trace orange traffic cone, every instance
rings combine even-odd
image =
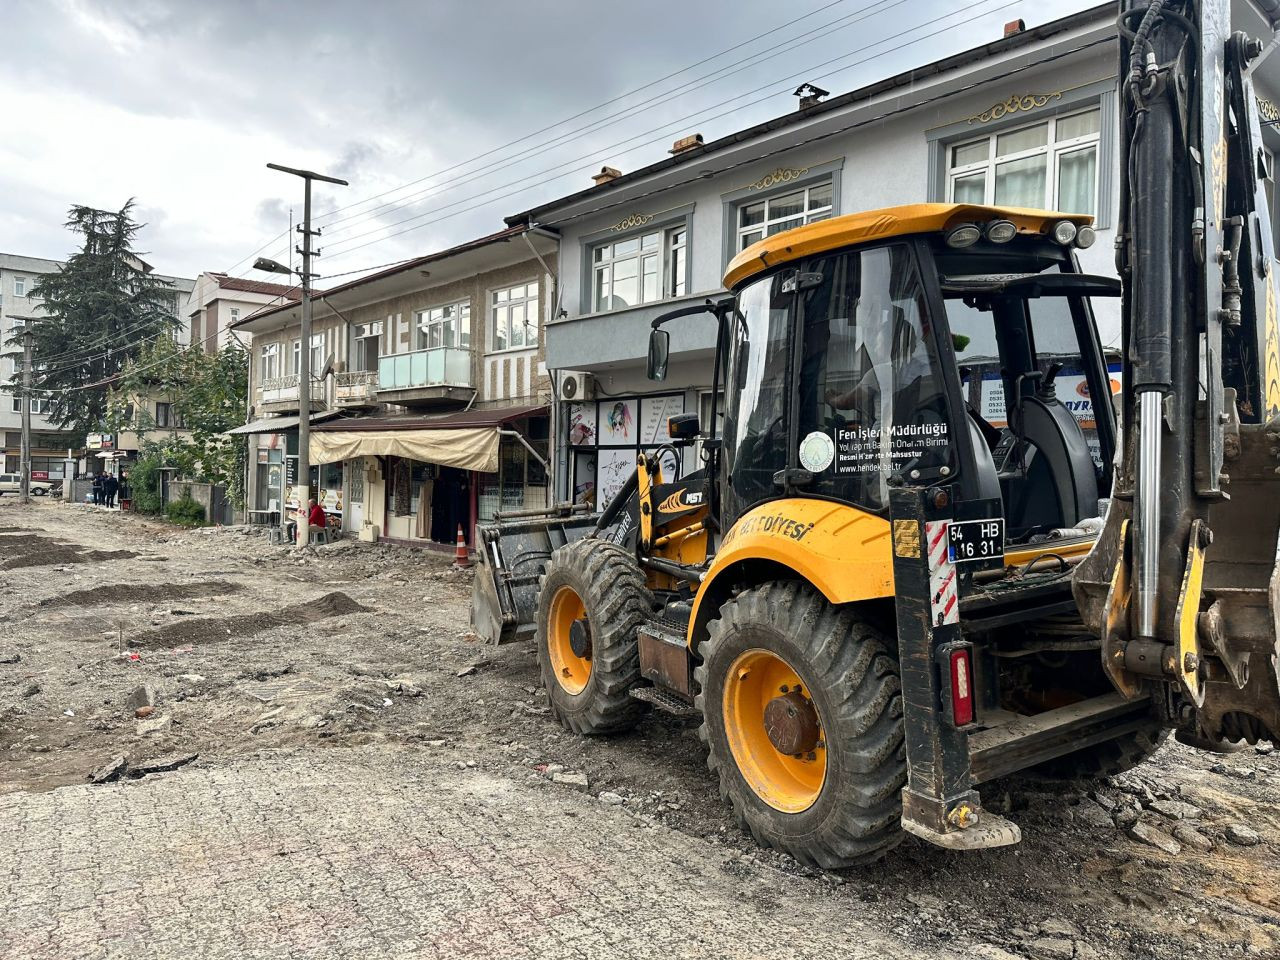
[[[468,568],[472,565],[467,546],[465,541],[463,528],[460,523],[457,528],[457,534],[454,566],[460,568]]]

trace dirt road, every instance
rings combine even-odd
[[[734,825],[706,771],[693,724],[655,715],[625,738],[587,741],[567,735],[550,719],[530,648],[480,646],[468,632],[469,574],[452,571],[444,558],[401,549],[346,544],[293,553],[237,529],[189,531],[88,507],[0,502],[0,817],[17,826],[18,842],[0,853],[0,898],[71,929],[95,912],[74,898],[42,894],[92,868],[97,899],[145,877],[168,884],[216,874],[205,804],[243,841],[219,897],[247,899],[208,922],[197,897],[167,897],[144,883],[127,903],[162,918],[149,924],[91,924],[77,935],[95,949],[68,953],[19,924],[0,945],[5,956],[196,956],[191,934],[270,956],[462,956],[508,949],[478,920],[494,908],[484,882],[457,884],[455,866],[430,865],[459,835],[475,836],[504,877],[519,863],[529,885],[504,929],[528,956],[634,956],[662,929],[664,956],[864,956],[1031,958],[1280,956],[1280,758],[1253,751],[1218,758],[1171,745],[1134,773],[1105,784],[1004,783],[983,789],[987,805],[1008,810],[1024,831],[1021,846],[978,854],[950,854],[910,838],[885,861],[865,870],[823,875],[751,844]],[[334,927],[333,911],[254,912],[254,898],[272,900],[276,861],[244,853],[262,836],[236,824],[258,823],[313,882],[310,897],[346,890],[351,923]],[[377,918],[444,894],[469,933],[445,949],[440,917],[425,916],[379,939]],[[376,884],[354,889],[365,868],[331,854],[339,835],[377,861]],[[525,917],[544,896],[565,914],[552,937]],[[574,867],[525,868],[576,843]],[[200,870],[174,851],[195,843]],[[129,843],[103,837],[121,822]],[[557,887],[575,876],[573,899]]]

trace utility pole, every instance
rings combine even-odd
[[[316,180],[346,186],[347,181],[305,170],[268,163],[268,168],[300,177],[304,182],[304,200],[303,223],[297,228],[303,237],[301,249],[302,263],[299,273],[301,280],[301,317],[298,398],[299,409],[297,475],[295,486],[300,482],[304,493],[298,497],[299,509],[304,508],[310,494],[309,475],[310,470],[309,445],[311,402],[311,281],[315,275],[312,271],[312,257],[320,255],[318,250],[313,255],[311,239],[321,233],[311,228],[311,208],[312,182]],[[281,503],[281,532],[287,531],[286,505]],[[282,465],[287,470],[287,457],[282,457]],[[305,517],[299,523],[299,530],[303,529],[305,522]]]
[[[30,321],[24,324],[23,335],[23,364],[21,418],[20,477],[20,502],[24,505],[29,504],[29,494],[31,467],[31,381],[33,334]]]

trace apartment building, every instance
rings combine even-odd
[[[232,276],[224,272],[207,271],[200,274],[183,306],[186,327],[190,332],[190,342],[198,349],[208,352],[216,352],[233,340],[246,348],[249,344],[249,335],[244,332],[233,332],[232,327],[255,312],[300,299],[300,287]]]
[[[296,475],[300,351],[308,349],[312,374],[311,491],[328,512],[341,516],[343,529],[365,537],[414,544],[453,543],[459,525],[469,542],[474,523],[502,511],[546,505],[550,490],[550,382],[546,374],[543,331],[555,303],[556,239],[543,230],[512,227],[315,294],[311,342],[300,342],[300,305],[292,303],[265,309],[230,326],[233,333],[252,335],[251,422],[237,431],[250,437],[249,500],[252,509],[269,510],[300,500]]]
[[[20,332],[26,321],[42,315],[42,303],[32,292],[41,276],[60,271],[64,263],[60,261],[0,252],[0,341],[4,355],[21,349]],[[32,417],[32,474],[35,479],[63,480],[68,464],[78,452],[79,439],[59,429],[47,419],[48,401],[33,397],[30,401]],[[0,431],[3,435],[4,472],[17,472],[20,468],[21,401],[14,390],[20,380],[20,367],[13,356],[0,356]],[[174,317],[182,317],[181,309],[194,287],[194,280],[159,275],[172,289],[172,309]],[[90,438],[93,454],[116,450],[116,442],[113,436]],[[181,342],[188,342],[189,336],[185,324],[174,337]],[[151,272],[151,266],[139,260],[139,269]]]

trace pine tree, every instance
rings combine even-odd
[[[32,326],[36,389],[50,400],[49,419],[82,439],[87,432],[100,430],[106,418],[109,386],[129,362],[137,359],[146,345],[172,332],[180,325],[173,306],[174,290],[162,279],[151,274],[133,245],[143,225],[132,220],[133,199],[116,213],[79,205],[71,206],[66,227],[83,238],[80,250],[71,257],[60,272],[43,275],[33,287],[32,295],[43,300],[43,315]]]

